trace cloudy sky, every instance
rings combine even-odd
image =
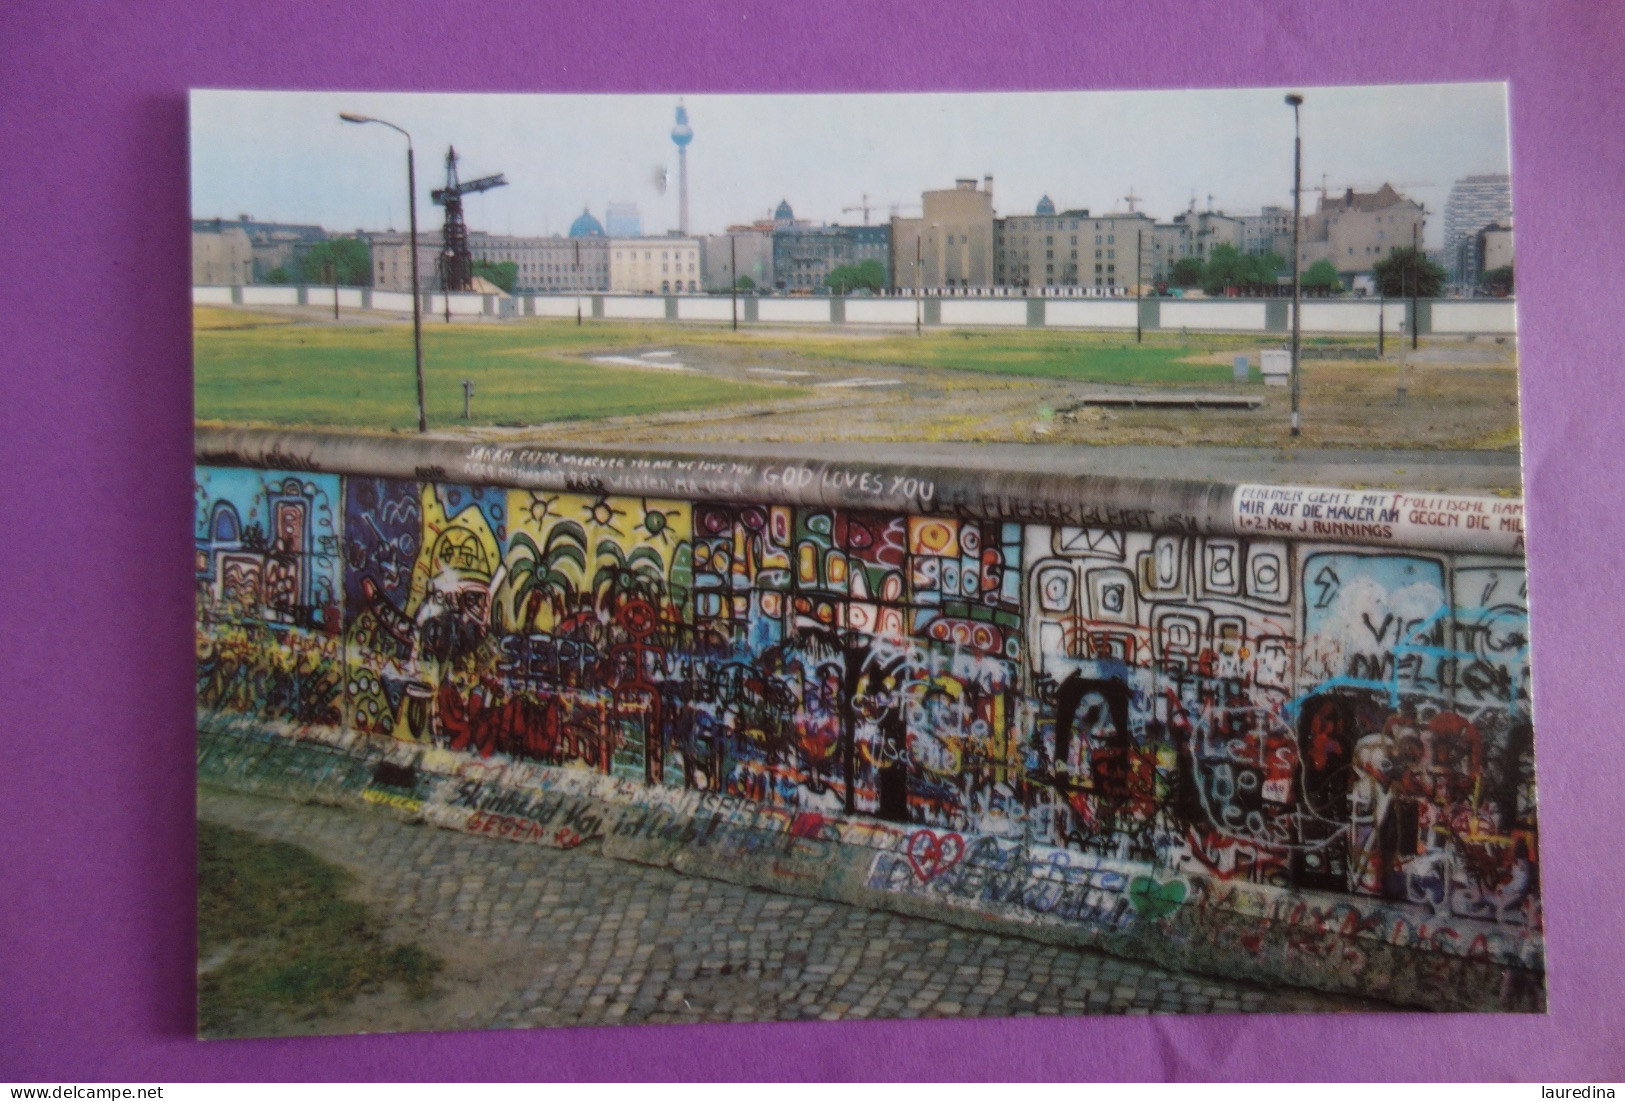
[[[1046,193],[1061,209],[1126,210],[1131,192],[1138,208],[1163,221],[1192,205],[1240,214],[1291,201],[1293,119],[1281,88],[1201,91],[875,95],[684,96],[695,137],[688,152],[691,232],[708,233],[768,215],[781,198],[813,222],[860,224],[866,195],[878,224],[899,204],[904,215],[917,214],[920,191],[951,186],[955,177],[993,175],[997,213],[1029,213]],[[420,230],[440,224],[427,192],[443,183],[446,148],[456,146],[462,179],[504,172],[510,185],[466,200],[469,228],[496,233],[562,234],[585,206],[601,220],[608,201],[637,203],[646,234],[677,228],[676,148],[669,139],[679,95],[466,95],[196,90],[191,101],[192,215],[322,224],[332,230],[406,228],[404,140],[385,127],[344,124],[341,110],[386,119],[412,132],[417,155]],[[1371,189],[1387,180],[1428,208],[1427,244],[1442,244],[1442,209],[1452,183],[1462,175],[1509,172],[1506,88],[1498,83],[1302,89],[1305,209],[1313,209],[1320,187]]]

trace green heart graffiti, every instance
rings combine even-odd
[[[1185,899],[1187,891],[1185,883],[1179,879],[1161,883],[1150,877],[1141,876],[1131,880],[1128,889],[1128,897],[1131,905],[1138,914],[1149,920],[1156,920],[1166,916],[1178,908]]]

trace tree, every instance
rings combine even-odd
[[[1201,275],[1201,285],[1206,293],[1217,294],[1229,288],[1251,288],[1275,286],[1277,274],[1286,264],[1277,254],[1244,255],[1229,244],[1220,244],[1213,249]]]
[[[1340,276],[1335,266],[1328,259],[1319,259],[1300,277],[1300,284],[1304,289],[1324,292],[1330,294],[1341,293],[1343,289]]]
[[[1203,269],[1200,284],[1206,294],[1218,294],[1226,288],[1243,284],[1243,257],[1234,247],[1227,244],[1220,244],[1213,248]]]
[[[473,264],[473,274],[477,277],[484,278],[497,286],[506,293],[513,294],[516,285],[518,268],[517,263],[512,261],[494,262],[483,260],[475,260]]]
[[[369,245],[359,237],[345,237],[319,241],[303,251],[299,261],[299,273],[301,281],[307,284],[327,284],[333,279],[328,269],[329,264],[335,266],[338,284],[349,286],[366,286],[371,284],[372,265]]]
[[[1245,257],[1247,265],[1248,286],[1264,288],[1272,288],[1278,286],[1280,275],[1287,270],[1287,261],[1273,251]]]
[[[836,268],[824,280],[834,294],[846,294],[856,289],[880,290],[885,286],[886,274],[884,265],[879,260],[869,259],[855,265],[843,265]]]
[[[740,275],[736,283],[736,289],[742,292],[746,292],[754,289],[756,285],[755,281],[748,275]]]
[[[1203,264],[1201,260],[1195,257],[1185,257],[1176,262],[1170,274],[1169,281],[1172,285],[1180,287],[1191,287],[1199,285],[1202,281],[1203,275]]]
[[[1420,250],[1413,248],[1396,249],[1388,258],[1374,265],[1373,273],[1380,291],[1386,297],[1408,297],[1431,298],[1437,296],[1446,278],[1445,270],[1428,260]]]
[[[1485,272],[1481,278],[1481,284],[1489,294],[1499,297],[1505,297],[1513,294],[1515,287],[1515,278],[1514,265],[1507,265]]]
[[[284,285],[288,284],[292,281],[290,276],[286,269],[279,266],[267,273],[265,277],[265,283],[275,285]]]

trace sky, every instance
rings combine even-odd
[[[427,194],[444,183],[447,146],[456,146],[462,180],[503,172],[510,185],[464,199],[468,228],[497,234],[562,235],[585,207],[602,222],[607,202],[636,203],[646,235],[678,228],[677,148],[669,138],[679,100],[686,104],[694,138],[688,149],[690,233],[705,234],[769,216],[781,198],[813,223],[863,224],[865,201],[873,224],[919,213],[920,192],[991,174],[997,215],[1030,214],[1045,194],[1061,209],[1082,207],[1098,213],[1136,208],[1163,222],[1192,206],[1240,214],[1292,202],[1293,111],[1283,100],[1287,90],[1302,94],[1304,211],[1313,210],[1321,188],[1372,190],[1386,181],[1427,208],[1426,246],[1442,245],[1443,209],[1452,183],[1461,176],[1510,171],[1505,85],[1481,83],[1288,89],[846,95],[518,95],[198,90],[191,97],[192,216],[319,224],[332,231],[406,229],[405,139],[383,126],[344,124],[340,111],[383,118],[411,132],[416,150],[419,231],[438,228],[442,215]]]

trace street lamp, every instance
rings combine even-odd
[[[1301,291],[1301,148],[1300,109],[1304,97],[1294,92],[1285,95],[1285,103],[1292,107],[1294,118],[1294,220],[1293,224],[1292,340],[1290,373],[1291,437],[1300,436],[1300,337]]]
[[[1143,228],[1137,230],[1137,243],[1135,273],[1136,307],[1136,343],[1143,343],[1143,317],[1142,313],[1143,287]]]
[[[921,335],[923,323],[923,287],[921,269],[922,259],[923,227],[916,237],[916,252],[914,274],[916,305],[916,332],[917,336]]]
[[[341,111],[339,116],[343,122],[359,124],[377,123],[401,133],[407,140],[408,200],[410,239],[410,264],[413,313],[415,369],[418,422],[418,431],[424,434],[427,430],[422,352],[421,308],[418,263],[418,243],[415,201],[415,170],[412,138],[407,130],[381,119]]]

